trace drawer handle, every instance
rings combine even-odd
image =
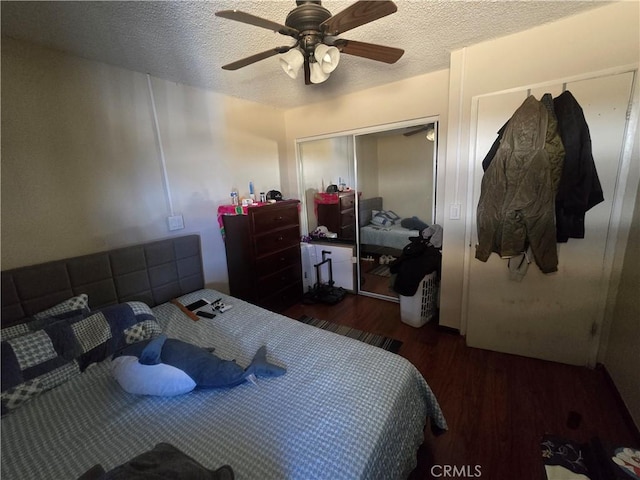
[[[275,218],[274,217],[274,221],[282,221],[284,217],[280,216],[279,216]]]
[[[283,236],[279,236],[278,239],[278,241],[281,241],[285,238]]]

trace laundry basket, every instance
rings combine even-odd
[[[437,306],[437,293],[438,289],[437,282],[437,272],[432,272],[424,277],[421,281],[415,295],[411,296],[407,296],[399,295],[400,305],[401,321],[414,327],[420,327],[435,317]]]

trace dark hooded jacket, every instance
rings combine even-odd
[[[603,191],[599,179],[592,154],[592,149],[589,129],[582,109],[573,95],[567,90],[554,99],[554,108],[558,121],[558,127],[566,153],[563,172],[561,178],[556,198],[556,204],[557,242],[567,242],[569,238],[584,238],[585,232],[585,213],[594,206],[604,201]]]
[[[557,122],[553,113],[550,96],[538,101],[530,95],[513,115],[505,128],[498,148],[482,179],[481,193],[477,211],[478,239],[476,258],[485,262],[493,251],[504,258],[521,255],[530,245],[535,261],[543,273],[556,272],[558,262],[556,242],[556,231],[554,217],[555,197],[562,170],[564,151],[557,129]]]

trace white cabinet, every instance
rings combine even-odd
[[[315,242],[313,243],[301,243],[301,247],[303,286],[305,293],[312,289],[318,281],[315,266],[323,261],[323,251],[324,253],[324,259],[331,259],[331,266],[334,284],[335,287],[341,287],[351,292],[355,292],[355,282],[354,245],[333,243]],[[329,280],[329,262],[319,266],[320,278],[320,283],[326,284]]]

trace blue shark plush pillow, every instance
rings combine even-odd
[[[161,335],[152,340],[138,342],[127,347],[115,355],[113,361],[113,375],[124,390],[130,393],[150,395],[176,395],[189,392],[195,388],[203,389],[233,387],[256,378],[273,377],[285,374],[287,369],[269,363],[266,358],[266,347],[261,347],[248,367],[244,369],[234,362],[221,359],[208,350],[180,340],[167,338],[166,335]]]

